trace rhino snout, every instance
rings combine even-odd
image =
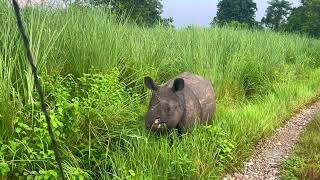
[[[154,122],[154,124],[159,124],[160,122],[160,118],[156,118]]]
[[[161,122],[161,119],[160,118],[156,118],[152,125],[151,124],[151,129],[156,131],[161,129],[165,129],[167,126],[165,122]]]

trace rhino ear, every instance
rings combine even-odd
[[[176,78],[178,79],[175,79],[173,85],[172,90],[175,92],[182,90],[184,87],[184,80],[180,78]]]
[[[154,91],[158,89],[158,87],[154,82],[151,77],[146,76],[145,78],[144,76],[144,83],[147,88]]]

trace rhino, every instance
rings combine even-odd
[[[179,132],[183,133],[187,131],[191,131],[195,125],[202,125],[211,123],[216,108],[214,88],[211,82],[198,75],[188,72],[184,72],[171,79],[161,85],[155,84],[151,77],[148,76],[144,77],[144,83],[146,87],[152,91],[152,96],[149,105],[148,110],[145,115],[145,125],[146,129],[156,132],[161,132],[176,128]]]

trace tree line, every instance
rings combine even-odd
[[[254,17],[257,10],[256,4],[251,0],[221,0],[218,4],[218,10],[217,15],[212,22],[212,26],[219,25],[224,25],[236,22],[251,28],[267,28],[276,31],[296,32],[308,35],[312,37],[320,37],[320,0],[301,0],[301,6],[293,8],[291,3],[286,0],[272,0],[268,1],[269,6],[266,11],[266,15],[261,19],[261,22],[257,22]]]
[[[218,9],[216,17],[214,17],[211,23],[212,26],[222,26],[232,24],[240,25],[242,27],[265,29],[270,29],[276,31],[296,32],[308,35],[312,37],[320,37],[320,0],[301,0],[301,5],[298,7],[292,7],[292,4],[286,0],[268,0],[269,5],[264,16],[259,23],[255,20],[255,16],[257,9],[256,3],[252,0],[220,0],[217,6]],[[163,7],[160,0],[84,0],[85,2],[95,6],[105,6],[113,12],[120,15],[127,14],[130,19],[134,21],[139,25],[150,26],[161,23],[167,26],[173,27],[173,18],[166,18],[160,17],[163,11]],[[79,2],[82,0],[76,0],[75,3]]]

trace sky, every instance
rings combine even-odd
[[[177,27],[182,27],[190,25],[209,26],[210,23],[215,16],[217,12],[217,5],[220,0],[162,0],[163,8],[163,12],[162,17],[172,17],[174,21],[174,25]],[[256,20],[260,21],[265,14],[265,10],[267,9],[268,5],[268,0],[254,0],[257,4]],[[293,7],[300,6],[300,0],[289,0]]]

